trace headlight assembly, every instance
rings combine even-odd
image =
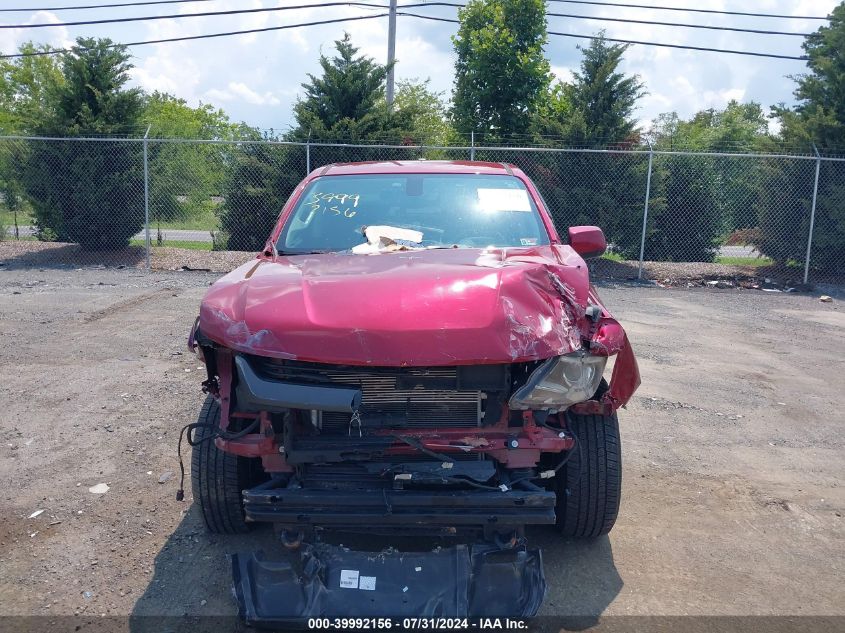
[[[513,393],[509,401],[510,408],[517,410],[543,410],[553,412],[563,411],[574,404],[588,400],[594,395],[601,381],[608,357],[591,355],[581,351],[564,356],[556,357],[547,360],[531,374],[527,382]]]

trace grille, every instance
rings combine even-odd
[[[457,390],[458,378],[456,368],[364,368],[266,360],[261,360],[263,374],[278,379],[326,383],[358,387],[362,392],[362,404],[359,410],[362,429],[391,428],[422,428],[443,426],[468,428],[478,426],[483,416],[484,393],[479,390]],[[357,421],[353,423],[350,414],[323,412],[316,421],[323,432],[358,432]]]

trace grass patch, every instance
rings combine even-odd
[[[165,247],[180,248],[185,249],[211,251],[212,249],[212,242],[189,241],[181,240],[164,240],[161,245],[161,246]],[[134,246],[145,246],[145,240],[134,240],[130,240],[130,244]],[[159,245],[155,239],[151,239],[152,248],[158,248]]]
[[[161,221],[160,225],[162,229],[204,230],[208,231],[219,230],[220,226],[219,218],[213,210],[208,210],[201,213],[194,214],[180,219]],[[156,219],[151,219],[151,230],[157,230],[159,223]]]
[[[620,254],[616,253],[607,252],[602,255],[602,257],[600,258],[616,262],[621,262],[626,261],[624,257]]]
[[[30,242],[34,242],[39,241],[35,236],[21,235],[16,239],[13,232],[13,228],[8,228],[8,231],[5,237],[0,237],[0,241],[11,242],[21,242],[25,241]]]
[[[764,257],[728,257],[718,256],[715,261],[720,264],[738,266],[762,267],[771,265],[774,263],[771,259]]]
[[[4,225],[9,228],[14,228],[14,213],[5,208],[0,208],[0,225]],[[34,224],[34,220],[27,212],[19,211],[17,215],[18,226],[26,226]]]

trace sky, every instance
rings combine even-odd
[[[190,104],[209,103],[226,111],[231,119],[264,129],[287,130],[293,123],[292,108],[309,73],[319,73],[319,54],[333,54],[333,43],[347,31],[362,52],[383,63],[387,54],[387,17],[368,20],[202,40],[132,47],[132,84],[148,91],[159,90],[181,97]],[[807,71],[805,62],[633,45],[625,54],[623,72],[640,75],[649,93],[640,101],[636,116],[645,130],[658,114],[673,111],[686,118],[703,109],[724,107],[731,99],[756,101],[767,107],[782,102],[793,103],[794,82],[787,77]],[[605,21],[607,17],[808,33],[826,23],[814,20],[759,18],[647,9],[599,6],[550,1],[548,11],[587,16],[596,19],[549,17],[548,30],[591,36],[603,28],[608,37],[792,55],[802,55],[802,38]],[[79,36],[108,37],[118,43],[259,28],[321,20],[383,13],[378,9],[337,6],[238,15],[156,20],[107,25],[0,30],[0,51],[8,54],[28,39],[64,48]],[[458,25],[400,16],[397,23],[396,79],[431,79],[431,87],[448,97],[452,89],[454,57],[451,39]],[[319,0],[213,0],[202,2],[102,9],[0,12],[0,25],[38,24],[123,17],[181,14],[224,10],[316,4]],[[836,6],[836,0],[609,0],[618,3],[824,17]],[[546,51],[554,75],[565,82],[578,67],[581,55],[577,47],[586,41],[550,35]],[[3,0],[0,9],[123,3],[132,0]],[[456,19],[456,8],[431,6],[411,11]],[[366,0],[387,6],[389,0]],[[398,0],[400,5],[421,0]]]

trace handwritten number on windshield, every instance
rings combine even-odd
[[[313,213],[317,212],[350,218],[354,217],[357,213],[357,208],[360,201],[360,194],[328,193],[312,193],[309,200],[303,204],[309,211]]]

